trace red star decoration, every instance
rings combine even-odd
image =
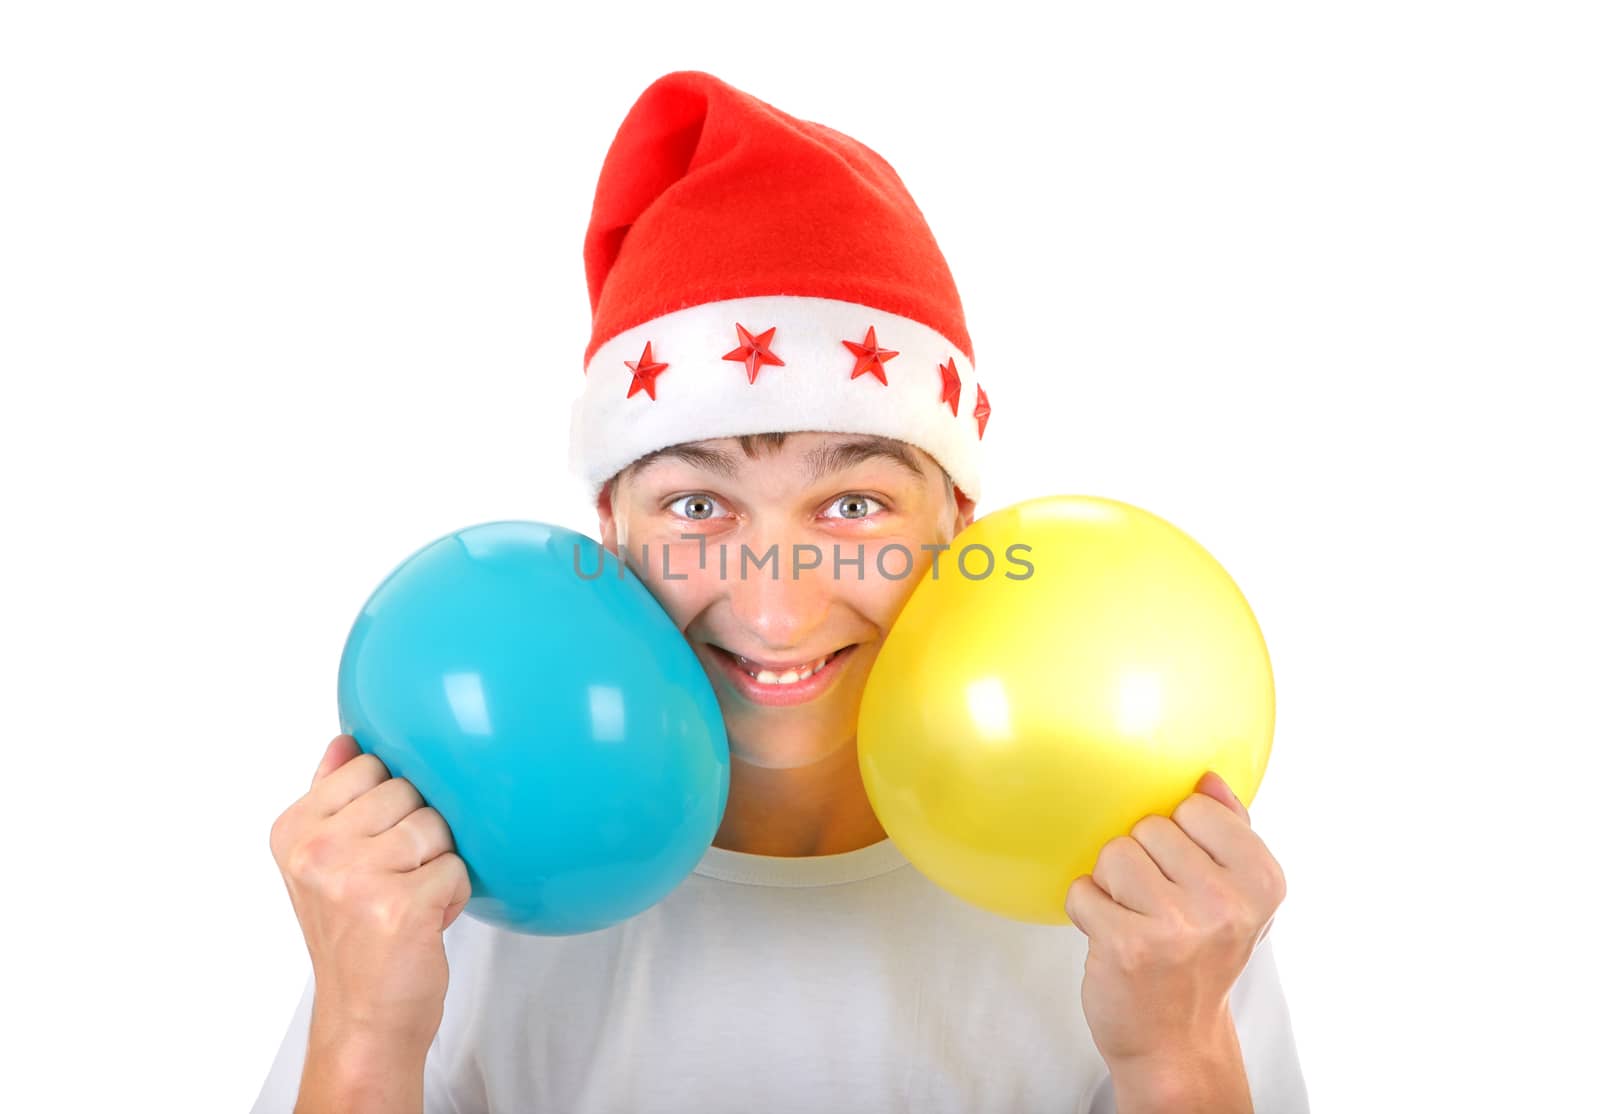
[[[976,388],[976,402],[973,413],[978,423],[978,436],[981,441],[990,412],[990,406],[985,392],[980,383]]]
[[[742,324],[735,323],[740,343],[739,347],[725,355],[722,359],[740,361],[745,364],[749,382],[753,384],[761,367],[768,364],[784,367],[784,362],[770,351],[769,345],[775,333],[775,326],[758,335],[753,337]]]
[[[864,343],[860,344],[846,340],[844,344],[857,358],[851,379],[869,373],[876,377],[883,385],[887,386],[886,372],[883,366],[884,362],[896,356],[898,352],[880,348],[875,338],[875,327],[868,327]]]
[[[641,390],[645,391],[652,400],[656,400],[655,387],[655,378],[670,365],[665,363],[655,362],[652,357],[651,343],[647,342],[638,361],[624,361],[625,365],[633,372],[633,378],[626,397],[632,397]]]
[[[953,357],[951,357],[946,365],[940,365],[939,369],[942,379],[942,391],[939,401],[948,402],[953,416],[957,416],[961,384]]]

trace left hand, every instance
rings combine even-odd
[[[1209,770],[1170,816],[1148,815],[1102,848],[1092,874],[1077,877],[1067,891],[1065,912],[1090,941],[1081,998],[1093,1039],[1109,1066],[1144,1064],[1174,1067],[1238,1053],[1228,995],[1285,897],[1286,883],[1280,866],[1250,825],[1248,812],[1217,773]]]

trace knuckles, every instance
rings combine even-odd
[[[1280,863],[1269,853],[1264,853],[1264,862],[1260,867],[1255,877],[1256,884],[1259,892],[1263,894],[1270,905],[1270,910],[1274,910],[1282,904],[1287,896],[1287,880]]]
[[[1183,885],[1153,888],[1144,884],[1151,847],[1160,848],[1176,833],[1186,838],[1197,823],[1202,826],[1216,819],[1207,813],[1227,806],[1199,794],[1186,799],[1170,816],[1151,814],[1140,819],[1127,835],[1115,837],[1102,846],[1090,878],[1117,901],[1109,882],[1112,878],[1128,886],[1140,885],[1139,907],[1146,915],[1123,931],[1101,933],[1093,941],[1104,961],[1124,976],[1149,978],[1206,965],[1234,964],[1253,949],[1288,892],[1282,867],[1257,836],[1255,850],[1228,869],[1185,878]],[[1072,891],[1069,887],[1068,914],[1072,916]]]
[[[1218,802],[1205,794],[1196,793],[1187,797],[1173,810],[1172,820],[1187,831],[1211,809],[1226,808]]]
[[[420,911],[416,896],[400,877],[362,868],[344,852],[336,839],[324,833],[313,833],[290,850],[286,873],[295,892],[325,909],[334,911],[342,922],[365,925],[367,930],[380,935],[401,936],[414,925]]]
[[[365,776],[381,781],[390,778],[390,773],[386,765],[374,754],[370,752],[363,752],[350,760],[346,765],[361,771]]]
[[[292,805],[273,821],[269,831],[269,848],[276,863],[282,868],[296,826],[295,809]]]
[[[400,935],[414,922],[417,904],[409,893],[389,886],[384,892],[374,895],[363,907],[368,922],[374,930],[383,935]]]
[[[332,869],[336,864],[339,857],[339,841],[327,831],[314,830],[305,834],[288,848],[281,865],[285,873],[294,881],[303,885],[314,882],[327,875],[337,876],[340,872]]]
[[[1110,963],[1118,970],[1128,976],[1144,975],[1153,971],[1188,965],[1201,953],[1201,939],[1187,929],[1180,918],[1155,919],[1139,930],[1120,935],[1115,939],[1107,941]]]
[[[1141,973],[1150,966],[1152,947],[1151,943],[1140,934],[1126,934],[1112,941],[1109,948],[1111,965],[1124,974],[1131,975]]]
[[[1222,881],[1210,880],[1192,892],[1189,916],[1196,934],[1204,939],[1231,942],[1250,936],[1258,928],[1255,910],[1244,896]]]
[[[1102,846],[1096,865],[1103,863],[1129,863],[1145,855],[1144,847],[1130,835],[1118,835]]]
[[[362,792],[369,791],[390,780],[391,776],[385,764],[374,754],[364,752],[351,759],[329,775],[328,780],[338,778],[345,787],[356,786]],[[312,793],[327,792],[323,787],[326,783],[313,788]]]
[[[1147,814],[1134,825],[1131,830],[1132,837],[1139,841],[1141,845],[1163,833],[1165,827],[1173,824],[1172,820],[1167,817],[1153,814]]]

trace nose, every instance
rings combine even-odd
[[[732,612],[741,629],[765,650],[776,654],[814,647],[814,636],[824,623],[833,597],[831,571],[825,560],[818,566],[804,568],[795,576],[796,556],[803,565],[817,562],[816,553],[789,542],[777,542],[776,560],[768,559],[758,568],[755,561],[767,557],[766,549],[751,549],[748,559],[741,561],[738,554],[730,550],[726,589]]]

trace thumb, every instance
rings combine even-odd
[[[1250,820],[1248,811],[1236,796],[1223,778],[1214,771],[1208,770],[1197,783],[1195,791],[1212,797],[1232,810],[1249,824]]]
[[[359,746],[352,735],[342,734],[335,737],[326,749],[312,780],[313,786],[337,769],[361,753]]]

